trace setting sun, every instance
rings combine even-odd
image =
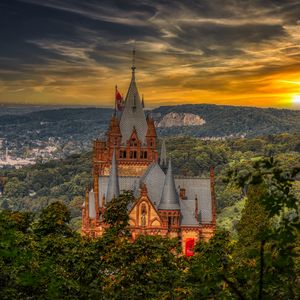
[[[300,103],[300,94],[296,95],[295,94],[292,98],[293,105],[294,104],[295,104],[299,105]]]

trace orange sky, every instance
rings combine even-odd
[[[85,105],[112,106],[114,99],[114,88],[117,83],[121,93],[126,94],[131,74],[131,51],[134,44],[136,49],[137,80],[140,93],[144,95],[147,107],[192,103],[203,103],[300,109],[300,1],[280,1],[272,2],[251,1],[246,5],[234,5],[232,1],[200,1],[201,5],[174,1],[168,6],[166,1],[145,1],[140,5],[113,3],[109,1],[101,3],[73,1],[46,1],[24,0],[11,2],[2,7],[2,33],[8,37],[0,49],[0,103],[51,105]]]

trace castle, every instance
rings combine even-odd
[[[136,68],[133,60],[131,80],[124,104],[120,102],[120,95],[116,88],[116,95],[115,112],[111,119],[105,140],[94,140],[93,145],[93,188],[87,191],[85,201],[82,207],[82,234],[93,237],[102,235],[107,227],[103,219],[106,204],[125,190],[132,190],[136,200],[132,206],[128,208],[130,229],[133,239],[140,234],[157,235],[180,238],[183,253],[188,256],[193,255],[195,243],[200,239],[208,240],[214,233],[216,226],[216,213],[213,169],[211,169],[210,178],[196,177],[187,177],[173,176],[171,160],[167,161],[165,144],[163,140],[159,158],[157,147],[157,136],[154,121],[150,115],[145,116],[144,107],[144,100],[140,98],[135,78]]]

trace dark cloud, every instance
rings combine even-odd
[[[137,49],[137,63],[142,73],[144,87],[148,88],[152,86],[166,88],[170,86],[211,91],[218,90],[234,91],[244,91],[245,87],[237,86],[236,81],[243,77],[247,79],[249,86],[257,85],[258,89],[267,85],[266,81],[250,80],[255,76],[272,76],[287,70],[294,72],[299,61],[300,23],[300,1],[268,0],[192,0],[182,1],[166,0],[116,1],[76,0],[1,0],[0,5],[0,80],[0,90],[9,91],[11,87],[4,83],[14,86],[23,84],[43,86],[67,86],[72,79],[81,83],[88,89],[87,77],[92,83],[106,78],[110,79],[115,74],[124,81],[124,71],[129,69],[131,52],[134,42]]]

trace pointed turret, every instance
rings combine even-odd
[[[134,126],[137,130],[138,137],[144,144],[147,130],[147,124],[141,101],[135,80],[135,70],[136,70],[134,58],[135,54],[135,51],[133,51],[133,55],[132,76],[131,81],[126,97],[125,101],[125,105],[120,121],[120,126],[122,137],[122,143],[126,143],[130,137]]]
[[[142,93],[142,107],[144,110],[145,106],[144,99],[144,95]]]
[[[116,154],[116,150],[114,149],[112,160],[111,168],[110,173],[107,189],[106,198],[106,202],[108,202],[115,198],[119,196],[119,184],[117,168]]]
[[[159,210],[180,210],[180,206],[178,194],[176,190],[174,178],[172,170],[171,161],[170,159],[167,172],[165,179],[162,195],[161,200],[159,206]]]
[[[167,159],[166,150],[165,139],[163,139],[162,142],[160,154],[160,165],[166,167],[167,165]]]

